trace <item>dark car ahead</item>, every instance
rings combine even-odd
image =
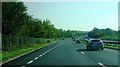
[[[102,40],[98,39],[92,39],[88,41],[87,40],[87,45],[86,46],[87,50],[100,50],[98,49],[104,50],[104,42],[103,44]]]

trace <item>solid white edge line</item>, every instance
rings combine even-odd
[[[28,64],[30,64],[34,61],[32,60],[27,63]]]

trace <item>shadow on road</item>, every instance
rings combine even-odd
[[[92,50],[82,49],[78,49],[75,51],[101,51],[99,50]]]
[[[75,51],[89,51],[86,49],[78,49]]]

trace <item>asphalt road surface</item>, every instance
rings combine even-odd
[[[61,67],[69,66],[67,67],[118,67],[118,58],[119,54],[117,50],[107,49],[105,49],[101,51],[100,50],[96,51],[90,51],[86,50],[85,44],[80,43],[76,44],[75,41],[74,41],[70,38],[64,40],[63,41],[57,42],[48,46],[33,52],[21,57],[11,61],[2,65],[3,67],[8,66],[6,67],[10,66],[14,67],[12,66],[18,67],[16,66],[23,67],[29,67],[34,66],[34,67],[38,66],[41,67],[46,66],[51,67],[55,66],[54,67],[58,66]]]

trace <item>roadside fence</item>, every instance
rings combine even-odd
[[[33,44],[41,43],[45,43],[51,40],[49,39],[40,38],[28,37],[23,37],[10,35],[2,35],[2,49],[5,50],[11,47],[19,46]]]

